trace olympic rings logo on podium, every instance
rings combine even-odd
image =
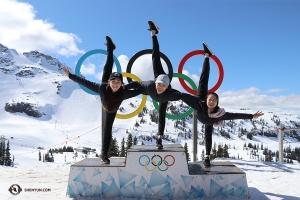
[[[185,90],[189,93],[193,95],[197,95],[197,87],[193,80],[187,76],[182,73],[183,67],[187,60],[194,56],[199,55],[204,55],[204,50],[196,50],[189,53],[183,57],[178,67],[178,73],[173,73],[173,68],[171,63],[167,56],[161,52],[160,53],[161,58],[166,62],[168,69],[168,75],[171,81],[173,77],[178,78],[180,83]],[[113,58],[117,68],[117,72],[122,73],[123,77],[127,77],[128,83],[132,82],[132,78],[133,79],[139,82],[143,81],[137,76],[131,73],[132,66],[135,61],[141,56],[148,54],[152,54],[152,49],[146,49],[136,53],[129,61],[127,65],[126,72],[122,72],[121,66],[117,58],[114,55]],[[216,84],[212,88],[207,91],[209,92],[213,92],[217,90],[221,86],[224,76],[224,70],[222,64],[216,55],[210,57],[216,64],[218,68],[218,80]],[[97,54],[102,54],[107,55],[107,51],[100,49],[96,49],[88,52],[83,55],[79,60],[76,66],[75,73],[78,76],[80,76],[80,71],[82,64],[86,58],[92,55]],[[142,100],[140,106],[136,110],[131,113],[127,114],[118,114],[117,112],[116,118],[121,119],[126,119],[131,118],[141,112],[146,103],[147,96],[142,94]],[[190,108],[185,113],[177,115],[173,115],[166,113],[166,117],[170,119],[180,119],[184,118],[188,116],[192,113],[194,109]],[[93,95],[98,95],[98,94],[79,84],[80,87],[86,92]],[[159,110],[159,105],[154,99],[152,101],[156,110]],[[191,88],[185,83],[188,82],[192,88]]]
[[[144,167],[147,171],[152,172],[157,168],[158,169],[161,171],[167,171],[169,167],[174,165],[175,161],[175,160],[174,156],[170,155],[166,155],[162,160],[162,157],[159,155],[154,155],[151,159],[146,155],[145,154],[139,157],[139,164]],[[172,159],[172,163],[171,161],[169,165],[169,162],[167,160],[168,157],[171,157]],[[161,168],[162,163],[163,164],[165,165],[165,168]],[[152,166],[149,170],[148,165],[152,164]],[[146,162],[141,162],[141,160],[143,160]],[[145,157],[147,159],[142,159]]]

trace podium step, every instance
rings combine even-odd
[[[172,144],[168,145],[164,145],[164,149],[157,150],[155,145],[135,145],[128,149],[126,157],[118,158],[120,157],[110,158],[111,164],[103,164],[99,158],[88,158],[71,165],[67,191],[67,195],[72,196],[103,197],[107,198],[114,197],[139,198],[147,199],[156,198],[200,198],[228,196],[241,197],[249,197],[247,182],[245,173],[230,162],[212,162],[211,168],[205,168],[201,162],[187,162],[185,150],[180,144]]]

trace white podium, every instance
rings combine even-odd
[[[183,147],[179,144],[173,144],[169,145],[164,145],[164,150],[157,150],[155,145],[133,145],[127,152],[127,156],[119,158],[110,158],[111,164],[102,164],[100,158],[88,158],[77,163],[71,166],[67,190],[67,195],[72,196],[106,197],[109,198],[114,197],[141,198],[145,199],[158,198],[197,198],[226,196],[243,197],[249,197],[248,187],[245,173],[234,165],[229,162],[212,162],[211,168],[204,168],[202,162],[187,162],[186,155]]]

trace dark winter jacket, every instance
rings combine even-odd
[[[177,90],[173,89],[169,86],[166,91],[165,91],[161,94],[157,94],[156,88],[155,81],[151,80],[147,81],[137,82],[134,81],[126,85],[125,84],[125,89],[140,89],[141,94],[148,95],[153,99],[158,102],[160,103],[164,103],[170,101],[176,101],[181,99],[182,97],[182,93]]]
[[[183,93],[182,94],[182,101],[183,101],[188,105],[193,108],[194,108],[197,114],[197,119],[204,124],[208,125],[212,125],[217,122],[223,120],[245,119],[251,119],[253,118],[253,114],[238,113],[234,113],[226,112],[225,114],[218,118],[210,118],[208,115],[208,108],[205,102],[204,104],[203,102],[202,107],[199,102],[200,101],[199,98],[196,97],[189,94]]]
[[[115,110],[108,111],[107,106],[107,101],[110,99],[106,99],[106,95],[105,94],[107,85],[109,84],[105,83],[100,84],[89,81],[83,78],[76,75],[70,73],[69,76],[70,79],[91,90],[99,94],[101,99],[101,103],[108,113],[116,113],[118,110],[118,108],[113,109]],[[134,97],[142,93],[138,90],[129,90],[125,89],[122,98],[121,96],[122,100],[123,100]]]

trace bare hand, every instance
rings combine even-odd
[[[253,119],[255,119],[265,114],[261,111],[257,111],[253,116]]]
[[[62,69],[64,73],[64,75],[69,77],[70,72],[69,71],[67,67],[62,67]]]

